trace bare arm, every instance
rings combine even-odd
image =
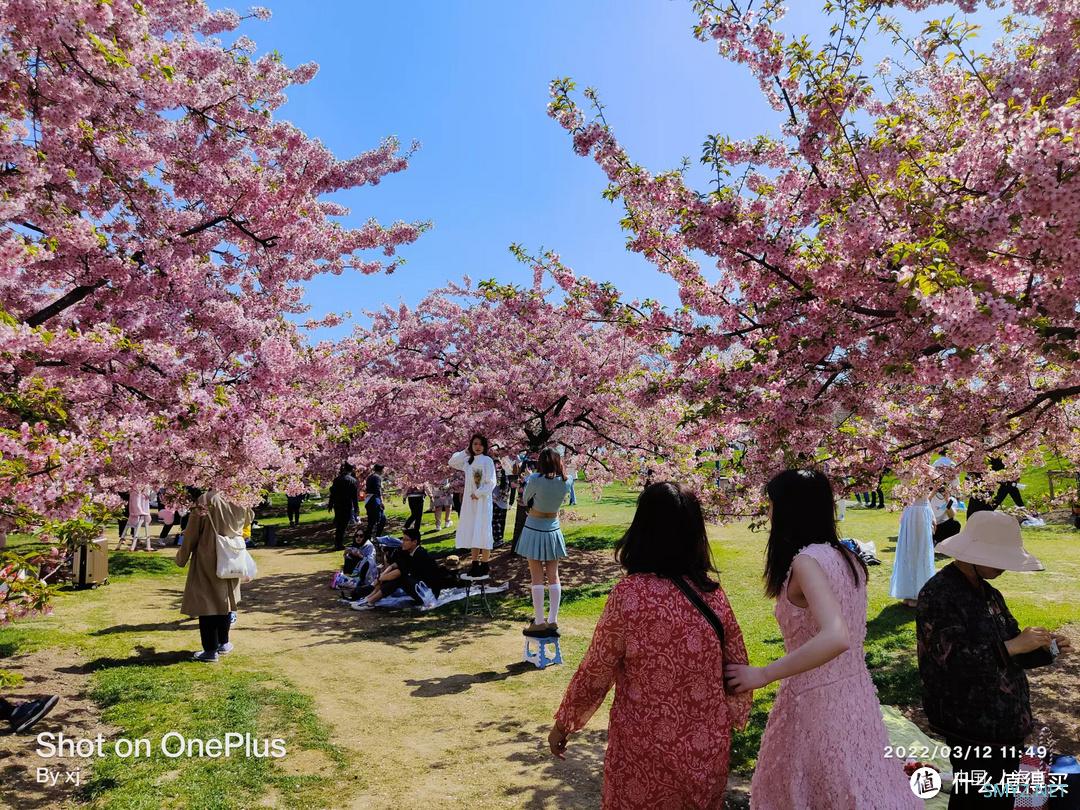
[[[764,686],[772,682],[793,676],[821,666],[849,649],[850,641],[840,606],[824,572],[817,560],[805,555],[798,555],[793,562],[791,578],[788,587],[789,596],[802,594],[815,621],[820,629],[814,637],[797,649],[764,667],[754,667],[743,665],[730,665],[724,669],[729,690],[736,693]]]
[[[809,641],[791,653],[764,667],[770,682],[793,676],[821,666],[849,649],[850,641],[839,603],[819,563],[811,557],[800,554],[793,562],[793,570],[788,592],[802,593],[819,628],[818,633]]]

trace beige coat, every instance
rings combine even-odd
[[[184,566],[190,560],[180,611],[189,616],[223,615],[235,610],[240,600],[240,579],[221,580],[216,576],[217,550],[215,535],[240,536],[245,524],[251,522],[254,516],[251,509],[230,503],[219,492],[211,491],[201,496],[196,507],[192,509],[181,547],[176,556],[177,565]]]

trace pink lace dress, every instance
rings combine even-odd
[[[766,725],[751,786],[751,809],[761,810],[916,810],[924,805],[910,789],[901,760],[884,756],[888,739],[874,685],[864,662],[867,599],[865,582],[855,588],[850,570],[840,551],[827,544],[814,544],[799,552],[816,560],[824,571],[841,606],[852,644],[848,650],[824,665],[782,681]],[[810,611],[796,606],[788,600],[786,582],[774,610],[788,653],[810,640],[819,631]]]
[[[568,731],[580,730],[601,704],[613,683],[615,695],[609,718],[602,805],[606,810],[678,810],[722,808],[727,779],[732,728],[745,726],[751,705],[751,693],[730,697],[723,689],[721,645],[711,626],[671,581],[651,575],[636,574],[625,577],[613,590],[598,623],[589,650],[571,681],[555,719]],[[723,661],[746,664],[747,656],[741,632],[722,588],[702,596],[723,623],[725,634]],[[568,756],[574,756],[571,737]]]

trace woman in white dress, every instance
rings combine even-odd
[[[933,536],[934,532],[934,511],[927,496],[918,498],[904,509],[901,516],[893,572],[890,587],[890,595],[910,607],[914,607],[920,590],[935,573]]]
[[[456,452],[449,460],[450,467],[464,472],[465,487],[456,535],[456,547],[470,549],[472,562],[467,576],[476,577],[489,575],[489,558],[493,543],[492,522],[493,508],[492,495],[496,482],[495,462],[488,454],[489,442],[481,434],[474,434],[470,441],[470,450]]]

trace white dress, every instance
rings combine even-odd
[[[492,495],[496,482],[495,462],[487,455],[476,456],[470,464],[468,458],[470,454],[466,451],[459,451],[450,458],[449,464],[452,468],[463,471],[465,475],[465,486],[456,534],[456,548],[468,548],[493,549],[492,517],[493,511]],[[471,497],[474,493],[479,497],[475,500]]]
[[[916,599],[921,588],[935,574],[933,537],[934,529],[934,512],[928,498],[920,498],[904,509],[901,517],[893,572],[890,587],[890,595],[897,599]]]

